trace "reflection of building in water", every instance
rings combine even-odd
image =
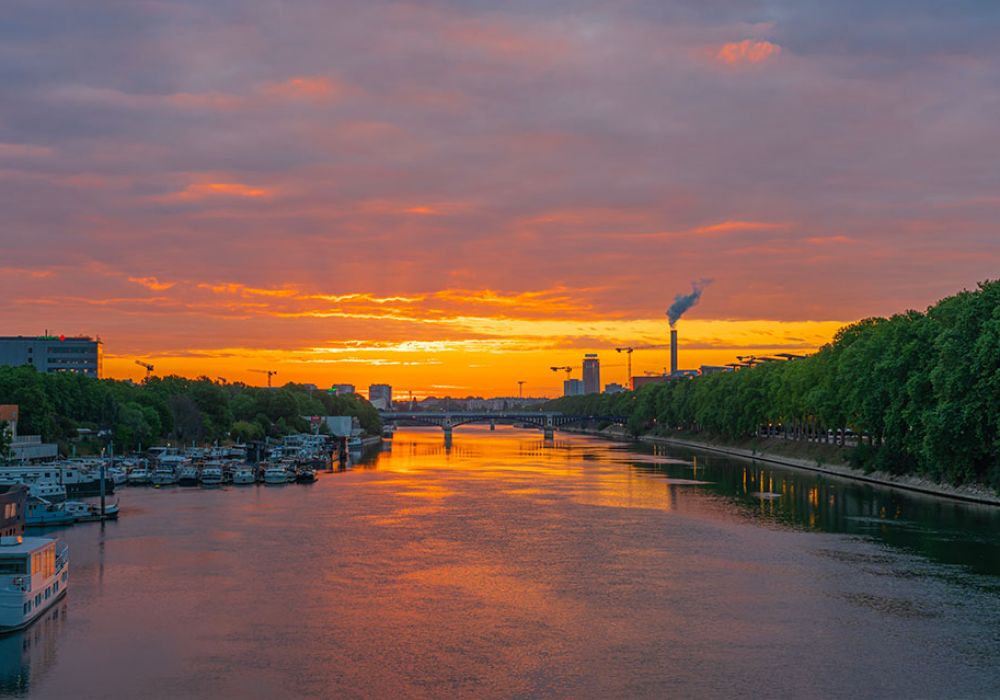
[[[62,634],[68,601],[64,600],[55,605],[27,629],[0,637],[0,694],[16,693],[22,694],[36,686],[44,676],[55,664],[57,651],[58,637]]]

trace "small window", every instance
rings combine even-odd
[[[0,575],[22,575],[27,573],[25,563],[25,559],[21,558],[12,558],[8,559],[0,559]]]
[[[29,613],[31,611],[32,607],[31,601],[27,601],[29,602],[24,603],[23,607],[24,613],[25,614]]]
[[[46,588],[44,594],[44,596],[46,600],[50,598],[51,594],[51,588]]]
[[[42,601],[42,596],[40,593],[35,596],[34,602],[36,606],[40,605]]]

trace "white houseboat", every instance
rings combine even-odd
[[[264,473],[264,479],[265,483],[271,485],[284,484],[288,483],[288,473],[284,467],[280,466],[271,466],[266,469]]]
[[[208,464],[202,468],[200,475],[200,479],[202,486],[220,486],[223,482],[223,471],[220,465]]]
[[[6,632],[26,627],[52,607],[66,592],[68,586],[69,570],[68,546],[54,539],[37,537],[5,536],[0,538],[0,632]]]

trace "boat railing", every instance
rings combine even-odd
[[[56,574],[61,572],[68,562],[69,556],[69,549],[68,545],[62,542],[58,542],[56,550],[55,569]]]

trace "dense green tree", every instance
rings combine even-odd
[[[361,396],[336,396],[307,386],[291,384],[275,389],[214,382],[205,377],[190,379],[176,376],[152,377],[138,384],[127,381],[98,380],[75,374],[39,374],[31,366],[19,367],[0,367],[0,402],[20,405],[21,433],[42,435],[45,439],[65,445],[82,428],[96,430],[111,429],[118,449],[132,449],[171,439],[182,443],[258,439],[264,436],[278,437],[289,432],[304,432],[310,429],[308,415],[355,415],[368,434],[380,434],[381,424],[378,412]]]
[[[939,302],[925,313],[910,311],[887,318],[869,318],[846,326],[813,356],[792,362],[770,363],[738,372],[665,382],[620,395],[596,395],[558,399],[543,408],[570,413],[623,415],[633,432],[683,430],[734,439],[777,433],[787,439],[845,443],[852,433],[853,459],[861,467],[898,473],[913,473],[953,483],[983,482],[1000,488],[1000,282],[988,282]]]

